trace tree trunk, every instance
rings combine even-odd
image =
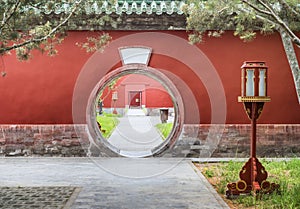
[[[300,104],[300,74],[299,65],[295,51],[293,45],[293,43],[290,37],[283,29],[279,29],[279,32],[281,36],[282,41],[286,54],[290,67],[293,77],[296,91],[299,104]]]

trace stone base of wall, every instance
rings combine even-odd
[[[86,125],[59,125],[0,125],[0,156],[62,156],[66,157],[79,156],[117,156],[111,152],[104,153],[90,143],[87,131]],[[193,125],[185,124],[182,132],[174,147],[169,148],[158,156],[163,157],[249,157],[250,149],[250,133],[251,129],[250,125],[242,125],[238,124],[228,125]],[[257,126],[257,157],[300,157],[300,125],[296,124],[284,124],[280,125],[266,124]]]
[[[64,125],[58,124],[60,125],[0,125],[0,156],[64,156],[68,157],[75,156],[86,156],[87,153],[84,151],[83,147],[88,146],[89,143],[85,127],[85,125]]]
[[[250,141],[251,125],[234,124],[230,125],[185,125],[182,135],[180,138],[178,143],[185,144],[187,150],[181,150],[181,155],[186,155],[186,157],[250,157]],[[257,127],[257,148],[256,152],[258,157],[300,157],[300,124],[259,124]]]

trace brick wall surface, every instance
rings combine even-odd
[[[236,124],[228,125],[185,125],[182,136],[179,140],[187,141],[182,144],[192,144],[190,151],[187,155],[193,157],[201,156],[201,152],[205,151],[205,149],[208,149],[211,157],[249,157],[250,153],[250,141],[251,127],[250,125]],[[257,157],[293,157],[300,156],[300,124],[261,124],[257,126]]]
[[[85,129],[85,125],[17,125],[0,125],[0,156],[69,156],[85,156],[86,154],[83,148],[88,142],[86,141],[87,137]]]
[[[86,125],[59,125],[0,125],[0,156],[66,156],[66,157],[91,155],[98,156],[110,156],[112,152],[108,152],[107,148],[99,151],[108,153],[102,154],[92,151],[87,131]],[[234,125],[184,125],[182,132],[174,147],[163,152],[158,156],[167,157],[248,157],[250,152],[250,133],[251,129],[250,125],[232,124]],[[283,124],[281,125],[267,124],[257,126],[257,157],[300,157],[300,124]]]

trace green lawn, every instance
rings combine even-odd
[[[271,194],[262,194],[261,198],[256,198],[250,195],[242,195],[235,199],[230,200],[226,200],[232,208],[242,208],[273,209],[279,209],[284,208],[295,209],[300,208],[300,159],[293,159],[289,161],[273,162],[264,160],[260,160],[260,161],[266,169],[269,175],[267,180],[272,183],[272,182],[280,184],[280,194],[275,193]],[[236,182],[239,178],[239,172],[244,164],[239,162],[231,162],[227,163],[201,164],[199,166],[202,172],[215,188],[220,195],[224,197],[225,192],[227,183]]]
[[[114,130],[116,126],[117,126],[119,122],[118,117],[120,117],[119,115],[104,113],[102,115],[98,115],[97,117],[97,121],[101,126],[102,136],[107,139],[108,138],[109,138],[111,134]]]
[[[162,135],[164,140],[165,139],[169,136],[169,135],[173,127],[173,123],[160,123],[162,124],[158,124],[155,126]]]

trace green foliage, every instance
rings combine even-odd
[[[242,39],[242,40],[249,41],[255,38],[257,30],[258,31],[263,34],[269,34],[280,28],[286,31],[294,42],[296,44],[300,46],[300,39],[291,31],[296,31],[300,30],[300,12],[299,1],[295,0],[281,0],[279,1],[269,0],[211,0],[207,1],[189,0],[188,3],[194,6],[186,6],[185,10],[187,17],[187,29],[193,32],[189,36],[190,42],[195,43],[203,41],[203,36],[207,34],[209,36],[215,32],[216,34],[221,35],[224,30],[235,30],[234,34]],[[213,32],[207,32],[209,31],[215,31]]]
[[[103,52],[103,51],[107,45],[108,45],[111,40],[111,36],[107,33],[103,33],[97,37],[87,37],[87,42],[83,43],[77,43],[75,44],[82,48],[86,50],[86,52],[90,53],[91,52],[99,51]]]
[[[99,98],[96,100],[104,101],[110,94],[110,93],[112,90],[116,90],[117,88],[116,83],[117,85],[118,80],[122,77],[118,78],[115,78],[109,82],[106,86],[103,87],[99,93],[100,94],[96,97]],[[103,93],[106,88],[108,90],[106,94],[107,95],[103,95]],[[89,52],[88,48],[87,50],[86,48],[87,52]],[[104,45],[103,47],[105,47]]]
[[[108,138],[109,138],[112,133],[117,125],[118,125],[119,121],[117,118],[118,117],[120,117],[120,115],[105,113],[105,111],[102,115],[98,115],[96,119],[97,121],[101,126],[101,132],[103,137],[107,139]]]
[[[60,27],[69,16],[63,13],[59,19],[51,19],[45,13],[39,12],[44,10],[44,8],[51,8],[50,3],[56,3],[59,1],[31,0],[33,1],[21,0],[2,0],[0,6],[0,55],[6,54],[15,49],[17,57],[21,60],[27,60],[30,56],[32,50],[37,49],[41,50],[43,52],[47,51],[50,56],[55,54],[54,46],[59,43],[60,43],[63,36],[57,36],[56,34],[60,31]],[[55,12],[56,8],[53,7],[50,12]],[[70,1],[72,8],[76,5]]]
[[[241,196],[236,199],[231,200],[233,204],[242,204],[243,207],[254,207],[260,209],[271,209],[288,208],[292,209],[296,208],[300,208],[300,159],[293,159],[289,161],[274,162],[263,160],[260,161],[266,169],[269,175],[268,177],[268,181],[278,183],[280,184],[280,194],[275,193],[271,194],[260,194],[259,198],[251,196]],[[227,183],[236,182],[239,178],[239,173],[244,163],[231,161],[227,163],[213,164],[207,167],[202,171],[206,178],[210,179],[214,178],[219,180],[215,184],[216,189],[220,195],[224,195],[225,193]]]
[[[56,55],[57,53],[56,46],[61,43],[66,35],[67,30],[81,29],[78,24],[88,26],[91,31],[94,26],[98,28],[108,23],[111,23],[112,27],[116,27],[116,20],[107,15],[107,16],[87,18],[87,15],[90,15],[87,10],[92,4],[96,3],[100,8],[102,5],[104,0],[64,0],[62,1],[56,0],[0,0],[0,56],[12,53],[10,52],[16,50],[16,55],[19,60],[28,60],[31,56],[33,50],[38,50],[51,56]],[[83,45],[84,48],[91,51],[94,50],[102,50],[110,40],[110,36],[105,33],[98,37],[91,37],[87,40],[88,44]],[[114,3],[114,0],[109,0],[110,5]]]
[[[164,140],[165,139],[169,136],[169,135],[172,130],[173,126],[173,123],[161,123],[163,124],[158,124],[155,126],[162,135]]]

